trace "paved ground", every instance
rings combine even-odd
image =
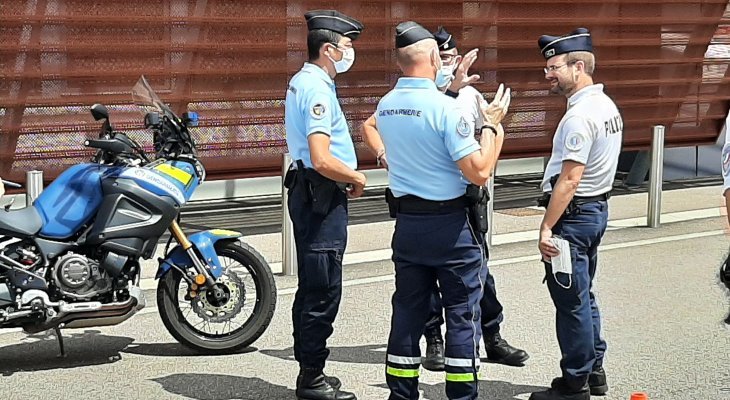
[[[730,332],[722,322],[729,305],[728,294],[717,282],[717,269],[728,248],[724,217],[718,216],[719,187],[707,187],[666,192],[664,211],[679,220],[654,229],[633,226],[646,208],[646,195],[638,194],[612,198],[611,227],[601,248],[597,290],[604,317],[605,334],[609,347],[605,364],[611,389],[605,399],[628,400],[632,391],[647,391],[651,400],[730,400]],[[224,356],[197,356],[176,343],[158,319],[153,291],[147,291],[148,308],[118,327],[64,331],[69,357],[58,360],[55,337],[42,334],[29,337],[17,332],[0,333],[0,392],[3,399],[248,399],[292,399],[297,366],[292,359],[290,313],[295,278],[278,276],[279,303],[272,325],[253,347],[239,354]],[[527,208],[498,214],[496,238],[506,238],[493,247],[492,269],[505,310],[504,336],[530,353],[532,357],[522,369],[483,363],[480,399],[526,399],[531,391],[545,387],[558,372],[559,351],[554,333],[554,310],[542,280],[544,272],[535,255],[536,220],[540,218],[538,211]],[[385,251],[391,234],[388,221],[351,227],[351,255],[345,269],[346,286],[340,315],[330,344],[333,349],[327,371],[340,377],[362,400],[385,399],[383,358],[389,327],[392,268]],[[421,388],[425,399],[445,399],[443,374],[423,371]],[[271,235],[251,237],[270,261],[276,261],[276,244]]]

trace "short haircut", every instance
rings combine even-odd
[[[308,59],[310,62],[319,59],[319,51],[322,46],[327,43],[338,44],[343,35],[329,30],[321,29],[316,29],[309,32],[307,37]]]
[[[574,64],[578,61],[582,61],[585,66],[585,71],[587,75],[592,76],[594,72],[595,66],[595,57],[593,53],[585,51],[568,52],[566,58],[566,63]]]
[[[435,48],[437,51],[436,41],[432,39],[425,39],[427,40],[422,40],[405,47],[397,49],[397,61],[401,67],[409,67],[425,60],[429,60],[429,57]]]

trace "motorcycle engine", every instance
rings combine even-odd
[[[111,289],[111,280],[103,269],[99,267],[99,263],[82,255],[69,252],[57,258],[54,267],[53,275],[57,286],[60,292],[66,297],[78,300],[87,300],[92,298],[97,295],[107,292]]]

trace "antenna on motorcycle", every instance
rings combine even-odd
[[[97,103],[91,107],[90,111],[95,120],[98,121],[103,119],[104,121],[100,134],[100,138],[107,134],[111,134],[113,129],[109,120],[109,113],[107,109],[104,105]]]

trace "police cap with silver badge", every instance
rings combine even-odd
[[[417,23],[412,21],[408,21],[400,23],[396,27],[396,48],[402,48],[426,39],[434,39],[434,36],[427,30]]]
[[[437,31],[432,34],[437,42],[438,47],[440,51],[453,49],[457,47],[456,41],[451,34],[447,31],[441,26],[439,26]]]
[[[557,36],[543,35],[538,40],[538,44],[545,59],[548,59],[554,56],[571,52],[582,51],[593,52],[592,40],[588,29],[584,28],[579,28],[564,36]]]
[[[364,28],[363,24],[357,20],[341,13],[335,10],[314,10],[308,12],[304,15],[307,25],[309,31],[320,29],[329,30],[341,34],[355,41]]]

